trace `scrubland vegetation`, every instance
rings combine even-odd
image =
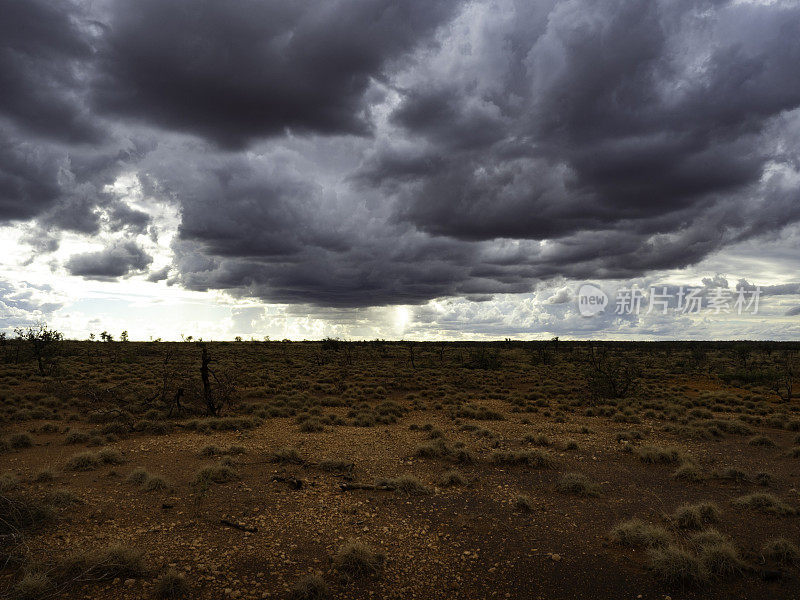
[[[796,598],[800,593],[800,390],[796,385],[800,343],[637,343],[505,342],[493,343],[323,342],[141,343],[123,341],[71,342],[43,326],[0,339],[0,592],[11,599],[78,598],[578,598]]]

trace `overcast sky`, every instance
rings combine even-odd
[[[46,320],[72,337],[128,330],[132,339],[231,338],[464,338],[800,338],[800,3],[795,1],[583,0],[136,0],[0,0],[0,329]],[[706,299],[715,287],[736,294],[761,287],[758,310],[682,313],[677,306],[634,314],[614,310],[619,290],[696,287]],[[608,309],[592,318],[580,315],[576,292],[587,281],[609,296]]]

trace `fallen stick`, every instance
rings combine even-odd
[[[357,490],[361,489],[366,490],[394,491],[394,488],[390,486],[360,483],[341,483],[339,486],[341,491],[346,491]]]
[[[220,520],[221,524],[238,530],[247,532],[254,533],[258,531],[257,527],[250,527],[243,524],[237,523],[224,518]]]

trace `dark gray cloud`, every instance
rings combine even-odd
[[[71,147],[26,137],[0,127],[0,223],[27,222],[34,226],[27,226],[22,241],[28,244],[37,252],[51,252],[57,250],[61,231],[68,231],[91,236],[98,234],[103,229],[133,233],[144,233],[151,221],[151,217],[145,213],[130,207],[118,194],[108,189],[118,175],[131,168],[131,162],[141,157],[145,151],[134,142],[123,138],[115,142],[95,147]]]
[[[511,51],[500,57],[496,86],[443,77],[432,84],[428,76],[412,84],[394,118],[408,135],[428,139],[430,146],[413,148],[404,163],[389,146],[385,161],[379,152],[368,164],[362,177],[386,183],[389,190],[404,182],[402,216],[428,232],[473,240],[501,237],[542,239],[569,235],[579,231],[618,228],[639,233],[643,245],[651,234],[682,231],[699,216],[736,212],[736,201],[756,194],[765,167],[772,162],[797,164],[796,148],[770,143],[775,123],[800,105],[800,82],[792,74],[800,57],[800,34],[800,6],[777,5],[772,7],[693,2],[562,2],[554,6],[540,35],[530,35],[525,23],[509,30]],[[408,167],[424,159],[436,168],[409,176]],[[788,217],[798,219],[797,190],[793,190],[795,206]],[[718,214],[719,221],[735,223],[736,215]],[[526,86],[513,81],[521,75]]]
[[[731,245],[775,235],[800,219],[800,78],[800,5],[690,0],[427,1],[339,0],[191,2],[183,0],[100,3],[4,3],[17,30],[34,21],[27,36],[9,30],[0,43],[0,78],[14,89],[0,104],[0,220],[32,222],[27,241],[44,252],[55,247],[59,230],[126,237],[102,252],[72,257],[64,266],[76,276],[112,278],[145,271],[151,262],[134,240],[137,235],[159,236],[151,218],[108,187],[120,174],[138,178],[144,197],[173,204],[180,216],[172,265],[148,276],[196,290],[219,289],[272,301],[337,308],[420,302],[439,296],[489,297],[495,293],[528,292],[541,280],[561,277],[598,280],[637,277],[652,271],[687,267]]]
[[[168,279],[170,268],[171,267],[167,266],[163,268],[155,271],[151,271],[146,279],[151,282],[157,282]]]
[[[0,0],[0,90],[0,120],[6,119],[25,132],[46,138],[74,142],[99,142],[104,133],[82,101],[86,93],[84,64],[92,57],[92,37],[90,25],[75,2],[68,0],[54,2],[43,0]]]
[[[83,277],[87,279],[107,280],[126,276],[132,273],[144,271],[152,262],[153,258],[134,241],[129,240],[115,243],[100,251],[78,254],[71,256],[64,266],[71,275]]]
[[[8,136],[0,128],[0,217],[10,220],[23,220],[32,218],[54,205],[61,195],[61,187],[58,180],[58,173],[63,163],[64,156],[44,150],[33,144]]]
[[[125,229],[141,234],[145,233],[151,221],[151,217],[147,213],[133,208],[121,201],[117,201],[108,205],[108,215],[110,230],[115,232]]]
[[[373,78],[383,78],[386,63],[411,50],[451,14],[456,2],[450,0],[394,2],[387,0],[231,0],[221,3],[186,0],[145,0],[134,3],[115,2],[100,48],[100,67],[93,85],[93,101],[102,112],[139,119],[173,129],[198,133],[226,146],[240,146],[259,136],[283,135],[287,130],[366,135],[370,127],[364,95]]]

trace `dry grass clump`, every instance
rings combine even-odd
[[[672,474],[673,478],[688,482],[698,482],[704,479],[702,472],[694,463],[688,462],[683,462]]]
[[[333,568],[344,581],[366,577],[373,577],[379,575],[383,568],[385,557],[384,553],[374,551],[366,545],[358,541],[350,540],[340,547],[332,560]]]
[[[60,564],[58,568],[64,578],[87,577],[96,580],[111,580],[117,578],[139,578],[145,574],[144,555],[143,551],[116,544],[102,550],[85,552],[74,555]]]
[[[438,438],[432,441],[424,443],[417,446],[414,452],[415,457],[426,458],[430,459],[443,458],[451,455],[453,451],[442,438]]]
[[[774,441],[770,438],[764,435],[760,435],[752,437],[748,440],[748,444],[753,446],[768,447],[775,447],[776,445]]]
[[[443,487],[452,487],[466,485],[467,481],[466,479],[460,471],[453,469],[443,473],[439,479],[439,485]]]
[[[238,479],[238,475],[231,467],[224,465],[208,465],[198,470],[193,480],[193,485],[205,485],[213,483],[226,483]]]
[[[62,489],[57,489],[45,495],[45,502],[49,505],[58,508],[64,508],[73,505],[82,503],[81,499],[73,493],[68,490]]]
[[[733,576],[741,574],[746,567],[732,543],[726,541],[703,545],[700,548],[698,558],[711,575],[715,577],[721,578]]]
[[[160,476],[151,474],[143,468],[140,467],[135,469],[129,474],[128,479],[129,482],[139,486],[145,491],[158,491],[168,489],[172,486],[167,480]]]
[[[20,530],[33,529],[52,520],[54,514],[52,507],[24,495],[10,494],[0,494],[0,536],[9,535],[16,535]]]
[[[708,569],[699,558],[677,546],[672,544],[662,547],[656,547],[648,549],[649,565],[655,576],[666,584],[698,587],[708,582],[710,575]]]
[[[299,428],[301,432],[310,433],[321,432],[325,432],[325,427],[322,421],[319,418],[313,417],[305,420],[300,424]]]
[[[749,481],[748,475],[743,471],[737,468],[729,467],[718,473],[715,473],[714,476],[718,478],[723,479],[739,482],[745,482]]]
[[[729,538],[724,535],[714,528],[711,527],[697,532],[691,535],[688,540],[690,545],[697,548],[705,546],[709,546],[729,542]]]
[[[578,442],[572,439],[565,439],[563,442],[563,450],[568,451],[578,450],[579,446]]]
[[[325,459],[320,462],[319,466],[322,470],[327,472],[348,473],[352,472],[354,468],[354,462],[342,459]]]
[[[151,476],[149,472],[145,469],[141,467],[137,467],[129,474],[128,479],[129,482],[137,485],[141,485],[145,483]]]
[[[33,446],[33,440],[31,436],[26,433],[18,433],[11,436],[8,441],[8,445],[13,449],[22,449],[29,448]]]
[[[200,450],[199,455],[205,458],[210,458],[222,454],[222,449],[215,445],[211,444],[205,446]]]
[[[55,480],[55,474],[53,470],[49,468],[41,470],[37,472],[33,478],[33,481],[39,483],[47,483],[51,482]]]
[[[800,550],[796,544],[785,538],[779,537],[768,540],[762,547],[761,553],[764,558],[778,563],[782,565],[788,565],[793,564],[800,559]]]
[[[155,584],[155,596],[160,599],[165,600],[176,600],[182,598],[187,597],[189,593],[189,586],[184,574],[178,572],[174,569],[170,568],[163,574],[159,578]]]
[[[81,431],[71,431],[66,435],[65,440],[65,444],[71,445],[76,444],[87,443],[90,437],[88,433]]]
[[[9,597],[13,600],[39,600],[49,596],[52,592],[54,585],[51,579],[46,573],[40,572],[32,572],[27,574],[12,587]]]
[[[303,464],[304,460],[298,450],[293,447],[281,447],[273,452],[269,459],[273,462],[283,464]]]
[[[72,456],[66,463],[65,468],[71,471],[89,471],[98,468],[101,464],[112,465],[119,465],[125,462],[124,458],[121,452],[112,448],[106,448],[97,453],[87,451],[78,453]]]
[[[620,431],[615,435],[615,440],[619,442],[622,441],[632,441],[644,439],[645,435],[641,431],[634,429],[630,430],[626,430]]]
[[[17,477],[10,473],[6,473],[0,476],[0,493],[6,493],[15,489],[19,486],[19,482]]]
[[[160,476],[152,476],[146,480],[142,487],[144,491],[160,491],[172,488],[171,485],[167,480]]]
[[[459,448],[454,451],[451,457],[455,462],[460,464],[467,465],[474,464],[476,459],[472,452],[466,448]]]
[[[515,499],[513,505],[515,510],[521,512],[532,512],[534,507],[531,499],[526,495],[518,495]]]
[[[619,524],[611,531],[610,536],[612,539],[625,546],[634,547],[662,547],[667,545],[671,539],[669,533],[662,527],[649,524],[637,518],[634,518]]]
[[[591,481],[586,475],[579,473],[568,473],[563,476],[558,485],[558,490],[561,492],[584,496],[597,496],[601,495],[601,490],[600,485]]]
[[[110,448],[106,448],[99,451],[98,455],[98,459],[104,464],[111,465],[119,465],[124,464],[125,460],[121,452],[115,449]]]
[[[634,454],[642,461],[649,464],[675,464],[686,461],[687,458],[682,450],[676,447],[666,447],[644,446],[634,450]]]
[[[524,443],[528,443],[539,446],[550,446],[552,443],[550,439],[544,434],[527,434],[523,440]]]
[[[69,459],[65,465],[65,469],[72,471],[89,471],[97,468],[100,466],[101,462],[99,458],[95,453],[87,451],[75,454]]]
[[[323,578],[318,575],[306,575],[299,580],[293,587],[290,597],[293,600],[324,600],[329,597],[330,593],[329,587]]]
[[[671,518],[673,524],[677,527],[685,529],[701,529],[707,524],[717,522],[719,517],[719,509],[716,504],[709,502],[702,502],[692,505],[685,505],[681,506],[675,510]]]
[[[795,509],[773,495],[768,493],[760,492],[742,496],[733,500],[733,504],[738,507],[754,510],[770,514],[783,515],[791,515],[796,513]]]
[[[755,474],[755,482],[759,485],[763,487],[767,487],[771,485],[774,481],[773,477],[770,473],[764,472],[759,472]]]
[[[417,477],[409,474],[405,474],[394,478],[377,479],[376,486],[384,487],[398,492],[410,495],[424,495],[432,493],[432,490],[421,482]]]

